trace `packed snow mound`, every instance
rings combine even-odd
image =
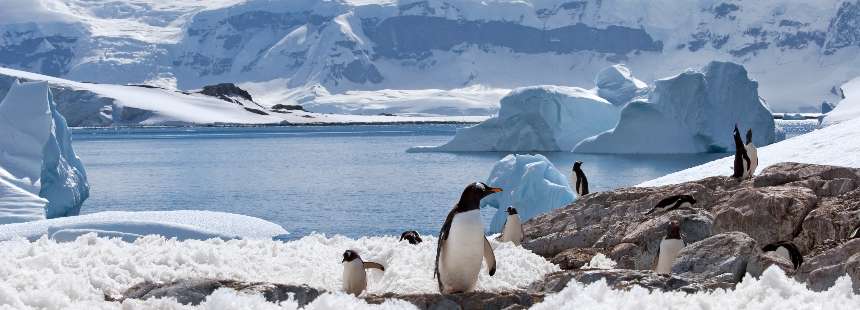
[[[631,70],[622,64],[616,64],[600,71],[595,78],[595,84],[597,88],[597,94],[601,97],[616,105],[622,105],[630,101],[634,98],[646,92],[648,85],[644,82],[639,80],[632,76]]]
[[[491,195],[481,200],[481,207],[489,207],[498,209],[487,230],[491,233],[501,232],[507,217],[506,207],[516,207],[522,222],[538,215],[569,204],[574,201],[575,197],[566,177],[543,155],[519,155],[511,154],[498,161],[493,167],[487,180],[488,185],[502,188],[503,192]]]
[[[617,290],[610,288],[604,280],[587,285],[574,281],[569,282],[568,286],[557,294],[548,296],[543,302],[531,308],[535,310],[552,309],[621,309],[658,310],[668,308],[687,309],[853,309],[860,301],[860,295],[853,294],[851,279],[847,276],[840,277],[834,286],[825,291],[819,292],[810,291],[804,285],[787,276],[777,266],[770,266],[759,279],[751,276],[745,277],[743,282],[738,283],[736,289],[726,290],[720,289],[692,294],[679,291],[666,292],[658,290],[651,290],[638,286],[634,286],[628,290]]]
[[[411,151],[570,151],[580,140],[612,128],[618,121],[619,109],[591,91],[576,87],[552,86],[547,85],[517,88],[501,99],[499,114],[475,126],[458,130],[454,138],[446,144],[436,147],[415,147]]]
[[[780,162],[792,162],[851,167],[860,168],[860,156],[854,156],[860,153],[860,118],[855,118],[850,120],[839,123],[763,147],[757,149],[759,164],[756,173],[760,173],[762,169]],[[681,183],[718,175],[723,175],[727,176],[732,174],[733,156],[729,156],[639,184],[638,186],[656,186]]]
[[[112,211],[5,225],[0,225],[0,240],[8,240],[22,238],[29,240],[36,240],[44,236],[57,241],[72,241],[79,236],[91,233],[99,236],[117,238],[131,242],[145,235],[157,235],[181,240],[192,239],[203,240],[212,238],[227,239],[241,238],[250,239],[269,239],[287,233],[281,226],[255,217],[219,212],[182,210],[180,211],[150,211],[132,212]]]
[[[71,143],[71,134],[64,118],[59,112],[46,82],[23,83],[14,81],[0,104],[0,169],[5,170],[4,192],[9,192],[10,196],[0,196],[0,214],[7,215],[0,218],[0,223],[8,223],[77,215],[83,202],[90,195],[84,166],[74,152]],[[21,191],[37,194],[45,200],[34,199]]]
[[[1,303],[14,305],[16,309],[31,307],[49,309],[102,307],[119,310],[121,304],[104,302],[104,295],[114,296],[144,280],[163,282],[186,278],[230,279],[249,282],[268,282],[288,284],[304,284],[331,292],[340,292],[342,277],[342,253],[348,249],[356,250],[365,260],[377,262],[385,266],[385,272],[368,270],[368,293],[436,293],[438,289],[433,274],[437,238],[428,235],[423,243],[411,245],[395,236],[351,238],[313,234],[294,241],[285,242],[269,240],[180,240],[151,236],[140,238],[131,243],[116,239],[99,238],[90,234],[79,237],[73,242],[58,242],[45,238],[32,241],[17,239],[0,243],[0,271],[6,280],[0,281]],[[509,243],[499,243],[490,238],[497,261],[497,271],[493,277],[488,276],[485,266],[479,277],[477,290],[497,292],[526,288],[530,283],[559,268],[532,252]],[[157,301],[127,301],[153,308]],[[352,300],[337,294],[331,298],[340,300],[335,306]],[[43,300],[31,296],[46,296]],[[242,305],[244,309],[259,309]]]
[[[828,126],[849,120],[860,118],[860,76],[845,83],[840,87],[843,98],[832,111],[826,114],[822,122],[821,126],[824,127]]]
[[[653,154],[726,152],[734,148],[731,132],[735,124],[744,130],[752,128],[754,144],[761,146],[773,143],[775,139],[775,126],[772,114],[759,97],[757,91],[758,83],[749,79],[744,66],[726,62],[711,62],[700,71],[689,70],[676,76],[656,81],[648,100],[629,104],[624,108],[617,126],[611,130],[585,140],[575,147],[574,152],[591,153],[630,153]]]

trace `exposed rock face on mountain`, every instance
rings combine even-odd
[[[713,177],[686,183],[650,188],[628,188],[589,194],[571,205],[534,218],[523,224],[527,239],[523,246],[554,261],[568,261],[575,249],[600,250],[617,262],[620,269],[650,270],[669,221],[679,221],[688,245],[681,252],[672,269],[674,274],[689,281],[716,282],[702,284],[707,286],[735,284],[748,272],[756,276],[769,266],[775,265],[805,281],[811,289],[822,290],[832,285],[836,278],[847,273],[855,282],[855,289],[860,281],[857,267],[860,262],[857,240],[847,241],[847,237],[860,221],[860,169],[795,163],[781,163],[767,168],[758,176],[750,180],[740,181],[725,177]],[[770,252],[762,254],[761,247],[777,241],[793,241],[806,260],[796,272],[791,262]],[[645,215],[660,199],[677,194],[692,194],[698,202],[690,208],[681,208],[667,212],[659,211]]]

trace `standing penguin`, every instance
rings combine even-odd
[[[584,196],[589,193],[588,182],[587,178],[585,174],[581,169],[582,161],[576,161],[573,166],[571,176],[571,181],[570,185],[572,186],[578,197]]]
[[[671,274],[671,268],[680,251],[686,246],[686,242],[684,241],[680,232],[680,224],[676,221],[672,221],[668,227],[667,235],[661,241],[656,258],[657,258],[657,262],[655,270],[657,274]]]
[[[751,178],[754,174],[758,164],[757,150],[752,140],[752,130],[748,129],[746,136],[746,143],[744,146],[745,151],[749,159],[749,164],[746,168],[743,177],[746,178]]]
[[[791,242],[787,241],[780,241],[764,246],[762,249],[763,252],[767,252],[774,251],[778,255],[786,259],[791,261],[793,266],[795,270],[803,263],[803,258],[799,250],[796,245]]]
[[[502,233],[497,240],[504,242],[509,241],[513,243],[518,246],[520,245],[524,237],[524,233],[520,219],[516,208],[508,207],[506,211],[508,214]]]
[[[480,182],[469,184],[464,190],[459,201],[448,214],[439,234],[436,256],[434,276],[437,280],[440,292],[447,293],[467,292],[473,290],[476,285],[481,267],[482,258],[486,261],[490,277],[494,275],[496,268],[495,258],[492,247],[486,238],[479,208],[480,200],[488,195],[503,191],[499,188],[494,188]]]
[[[412,230],[410,231],[406,231],[402,233],[399,241],[407,240],[407,242],[413,245],[421,243],[423,241],[417,231]]]
[[[650,210],[644,214],[647,215],[659,210],[662,210],[666,212],[674,210],[680,208],[691,208],[694,203],[698,202],[690,195],[683,194],[681,195],[675,195],[665,198],[660,201]]]
[[[362,293],[367,288],[366,273],[365,269],[370,268],[375,268],[384,271],[384,266],[374,262],[364,262],[356,251],[348,250],[343,253],[343,261],[342,259],[343,268],[342,279],[343,283],[342,285],[343,291],[349,294],[358,295]]]
[[[750,165],[750,159],[746,151],[745,145],[744,145],[740,135],[739,130],[736,123],[733,133],[733,136],[735,145],[734,170],[732,177],[740,179],[744,177]]]

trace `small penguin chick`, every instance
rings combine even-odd
[[[350,250],[346,250],[343,254],[343,274],[342,285],[343,291],[349,294],[358,295],[362,293],[367,288],[367,277],[365,269],[370,268],[375,268],[384,271],[384,266],[374,262],[364,262],[356,251]]]

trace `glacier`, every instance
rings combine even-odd
[[[423,151],[570,151],[580,140],[613,127],[618,120],[619,108],[597,95],[594,91],[576,87],[543,85],[519,88],[515,89],[501,99],[499,111],[497,115],[479,124],[458,130],[454,138],[444,145],[432,147],[422,146],[411,148],[412,152]]]
[[[3,192],[11,192],[13,196],[0,196],[2,206],[0,213],[8,216],[2,216],[0,223],[18,222],[77,215],[80,211],[80,207],[89,195],[89,187],[83,165],[72,149],[70,132],[64,118],[59,112],[46,82],[22,83],[14,81],[0,104],[0,175],[3,179]],[[40,200],[24,192],[36,195],[44,199]]]
[[[840,92],[843,99],[838,102],[835,108],[827,113],[824,117],[821,123],[821,127],[825,127],[843,122],[849,120],[860,118],[860,77],[857,77],[841,85]]]
[[[678,75],[655,81],[655,85],[647,100],[634,101],[623,108],[617,126],[613,129],[582,141],[574,148],[573,152],[590,153],[619,153],[664,154],[719,152],[728,152],[733,146],[730,133],[735,123],[744,130],[752,129],[754,142],[760,146],[773,143],[775,139],[775,126],[772,114],[767,105],[759,98],[757,82],[749,79],[748,74],[744,67],[735,63],[713,61],[700,70],[688,70]]]
[[[516,207],[522,223],[531,218],[554,209],[568,205],[574,201],[575,197],[565,176],[543,155],[524,155],[510,154],[498,161],[492,169],[486,183],[491,186],[503,188],[503,192],[491,195],[481,200],[481,208],[497,208],[488,228],[488,232],[493,233],[501,232],[507,217],[506,207]]]

